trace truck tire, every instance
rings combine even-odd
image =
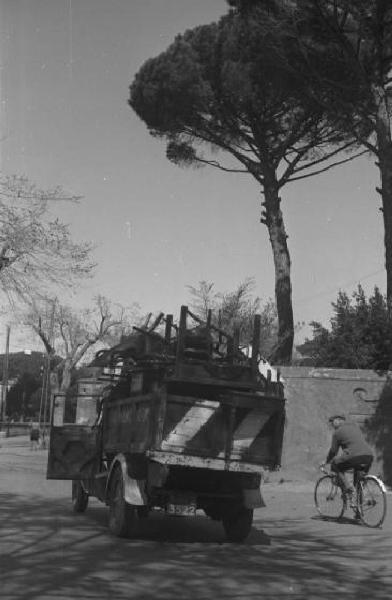
[[[241,542],[245,540],[249,534],[251,530],[253,519],[253,510],[251,509],[242,508],[235,511],[231,511],[224,514],[222,520],[227,539],[231,542]]]
[[[203,509],[207,517],[211,518],[213,520],[218,521],[222,520],[222,509],[220,505],[214,504],[210,504],[208,505],[203,507]]]
[[[124,483],[121,469],[117,467],[114,471],[112,479],[110,483],[109,506],[109,530],[118,537],[131,537],[136,534],[137,528],[138,516],[136,508],[125,501],[124,494]]]
[[[84,489],[80,481],[76,480],[72,480],[72,500],[73,512],[78,513],[83,513],[87,509],[89,497],[88,493]]]

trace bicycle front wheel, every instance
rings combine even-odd
[[[366,526],[375,528],[381,526],[386,516],[387,502],[385,489],[381,481],[376,477],[372,475],[368,475],[359,481],[358,486],[358,507],[361,520]]]
[[[314,498],[316,507],[320,515],[325,518],[338,519],[342,517],[345,509],[345,504],[341,487],[337,485],[335,477],[331,475],[325,475],[317,481],[314,492]]]

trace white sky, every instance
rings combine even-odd
[[[1,38],[1,168],[4,173],[25,174],[41,187],[60,185],[72,194],[84,196],[81,205],[57,207],[57,216],[70,224],[74,236],[80,240],[91,240],[96,246],[95,256],[98,266],[95,278],[73,296],[73,303],[84,307],[97,292],[127,306],[137,301],[145,311],[179,312],[180,305],[190,300],[186,287],[203,279],[214,282],[218,291],[232,290],[247,277],[255,276],[258,294],[266,300],[274,294],[274,273],[267,228],[259,223],[261,195],[255,183],[244,175],[224,173],[207,168],[182,170],[165,159],[165,143],[150,137],[145,126],[128,105],[128,88],[143,62],[166,48],[178,32],[216,19],[228,9],[224,0],[37,0],[0,0]],[[340,288],[351,293],[360,281],[369,293],[376,283],[384,291],[383,227],[377,192],[378,172],[367,157],[312,179],[292,184],[282,191],[282,205],[292,263],[293,302],[295,321],[319,320],[328,325],[332,305]],[[12,333],[12,350],[29,345],[24,333]],[[300,337],[310,332],[306,327]]]

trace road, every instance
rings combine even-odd
[[[0,596],[2,600],[126,600],[135,599],[183,600],[336,599],[355,599],[390,600],[392,593],[392,507],[381,530],[368,529],[349,520],[339,523],[321,521],[316,518],[312,496],[312,484],[307,482],[290,482],[267,484],[263,490],[267,507],[256,511],[253,531],[244,545],[226,543],[220,524],[201,516],[191,519],[167,517],[158,514],[144,521],[140,536],[134,540],[116,539],[107,530],[107,508],[95,500],[91,500],[85,515],[73,515],[70,504],[70,482],[49,481],[45,479],[46,452],[42,450],[30,452],[26,441],[0,439]]]

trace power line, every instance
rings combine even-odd
[[[296,306],[297,305],[308,302],[316,298],[329,295],[338,292],[342,287],[351,286],[349,285],[359,284],[363,281],[384,272],[384,269],[379,269],[379,270],[365,275],[360,278],[346,282],[334,287],[329,289],[310,296],[305,297],[295,302]]]

